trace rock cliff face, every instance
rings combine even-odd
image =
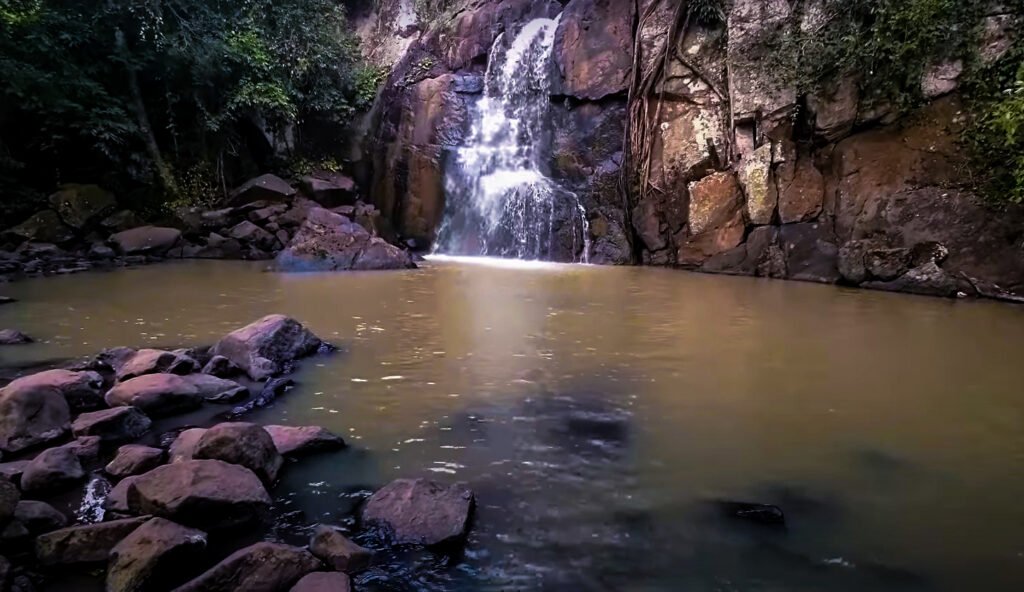
[[[404,238],[424,247],[433,242],[444,213],[446,169],[451,152],[467,140],[469,116],[481,95],[490,49],[501,33],[513,34],[532,18],[560,16],[552,57],[549,174],[564,188],[578,195],[589,223],[591,263],[675,266],[708,272],[753,275],[935,294],[1017,295],[1024,293],[1024,215],[1015,211],[997,213],[985,208],[961,181],[965,162],[957,143],[965,121],[957,91],[957,64],[942,64],[922,78],[922,88],[931,104],[901,117],[860,100],[856,78],[837,80],[817,95],[801,95],[763,65],[764,35],[782,27],[814,27],[820,17],[815,1],[737,0],[729,3],[724,23],[713,28],[690,23],[681,42],[670,50],[664,85],[648,90],[652,106],[651,182],[658,190],[641,197],[621,183],[630,85],[635,62],[645,71],[657,58],[673,23],[675,4],[664,0],[617,2],[610,0],[451,0],[443,14],[415,15],[416,2],[382,1],[375,32],[382,39],[397,13],[408,17],[391,29],[404,47],[388,55],[392,68],[370,136],[373,176],[371,198]],[[1004,27],[981,49],[984,60],[1007,48],[1014,27]]]

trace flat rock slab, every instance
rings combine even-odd
[[[262,542],[237,551],[192,581],[176,589],[175,592],[277,592],[288,590],[306,575],[322,568],[320,562],[312,555],[303,549],[281,544]]]
[[[385,535],[393,542],[399,544],[437,545],[461,540],[466,535],[474,503],[474,494],[463,484],[445,485],[425,479],[400,479],[394,481],[372,495],[363,510],[362,518],[365,525],[382,529]]]
[[[48,566],[99,563],[105,563],[111,550],[122,540],[147,521],[150,517],[136,517],[107,522],[69,527],[41,535],[36,540],[36,556],[40,564]]]
[[[199,389],[185,377],[169,374],[149,374],[126,381],[116,385],[105,395],[106,403],[112,407],[125,406],[135,407],[152,417],[160,417],[193,410],[202,405],[204,399]]]

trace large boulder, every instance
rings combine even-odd
[[[372,551],[361,546],[348,539],[340,530],[334,527],[325,525],[318,525],[309,543],[310,552],[331,568],[337,571],[353,574],[363,570],[368,566],[373,555]]]
[[[126,406],[135,407],[151,417],[166,416],[199,408],[204,399],[199,389],[185,377],[169,374],[147,374],[115,385],[105,396],[106,403],[111,407]]]
[[[141,349],[134,353],[131,358],[125,361],[118,370],[116,376],[117,380],[122,382],[142,375],[161,373],[168,373],[182,375],[186,375],[196,370],[196,362],[189,357],[168,351],[153,349]]]
[[[64,489],[74,485],[81,481],[85,476],[79,457],[72,448],[63,446],[44,450],[25,467],[21,477],[21,490],[27,493],[46,492]]]
[[[80,411],[99,408],[103,405],[103,379],[98,373],[90,371],[77,372],[63,369],[56,369],[37,373],[17,379],[3,389],[8,392],[19,391],[41,391],[57,393],[66,400],[70,408],[75,411]]]
[[[284,180],[272,174],[265,174],[248,181],[230,193],[228,205],[239,206],[259,201],[288,201],[296,195],[296,190]]]
[[[70,426],[70,408],[61,391],[47,384],[39,388],[13,388],[9,386],[0,390],[0,450],[7,452],[18,452],[59,438],[66,434]]]
[[[41,535],[36,540],[35,548],[37,560],[43,566],[105,563],[111,550],[122,540],[146,522],[149,517],[136,517],[132,518],[69,527]]]
[[[245,220],[233,227],[228,232],[228,236],[244,244],[252,245],[260,249],[267,251],[273,250],[278,246],[278,242],[275,236],[252,222]]]
[[[23,500],[18,503],[13,516],[28,530],[30,534],[35,535],[53,531],[67,526],[68,520],[66,516],[52,506],[44,502],[31,500]]]
[[[299,580],[290,592],[351,592],[351,582],[349,577],[345,573],[322,572],[315,572],[307,575]]]
[[[75,239],[75,235],[72,229],[65,225],[56,212],[48,209],[35,214],[20,224],[8,230],[6,234],[12,235],[20,239],[41,243],[64,244]]]
[[[281,455],[299,455],[324,451],[337,450],[345,447],[345,443],[342,438],[319,426],[294,426],[268,425],[263,428],[271,437],[276,448]]]
[[[254,380],[262,380],[286,371],[289,365],[299,359],[316,353],[321,345],[322,341],[295,320],[283,315],[269,315],[224,337],[212,348],[211,354],[225,357],[242,369]]]
[[[320,562],[305,549],[274,543],[262,542],[237,551],[192,581],[178,588],[174,592],[280,592],[289,589],[304,576],[321,568]]]
[[[355,188],[355,182],[349,177],[340,173],[321,171],[302,178],[300,185],[305,193],[311,198],[326,207],[334,207],[342,205],[353,205],[356,199]]]
[[[463,484],[446,485],[424,479],[397,479],[372,495],[363,510],[362,519],[366,526],[380,528],[389,539],[398,544],[436,545],[460,540],[466,535],[474,505],[474,494]]]
[[[196,374],[185,377],[186,382],[193,386],[204,400],[209,402],[222,403],[234,402],[249,396],[249,389],[239,383],[207,374]]]
[[[709,258],[735,248],[743,242],[745,227],[742,208],[743,202],[741,189],[735,175],[730,172],[720,172],[709,176],[690,185],[690,199],[688,216],[689,224],[689,235],[679,250],[678,262],[685,265],[699,265]]]
[[[110,243],[114,245],[122,254],[129,255],[149,254],[158,255],[164,254],[179,243],[182,235],[180,230],[166,227],[144,226],[116,233],[109,238]]]
[[[141,592],[158,589],[169,589],[170,582],[179,582],[201,556],[207,545],[207,535],[202,531],[186,527],[161,518],[153,518],[135,530],[121,541],[111,550],[105,589],[109,592]]]
[[[117,203],[113,194],[95,185],[66,184],[49,197],[50,204],[66,224],[77,229],[85,229],[116,209]]]
[[[122,446],[118,451],[114,459],[106,465],[105,472],[112,477],[119,479],[130,476],[142,474],[162,464],[166,453],[162,449],[136,444]]]
[[[283,463],[283,459],[278,452],[270,435],[261,427],[255,424],[240,422],[230,422],[216,425],[208,429],[197,442],[193,455],[194,459],[214,459],[243,466],[251,470],[265,482],[270,483],[274,482]]]
[[[73,433],[76,437],[89,436],[97,436],[107,442],[122,442],[138,439],[150,429],[152,422],[146,415],[134,407],[126,406],[85,413],[76,418],[71,427]]]
[[[388,270],[416,268],[411,255],[378,237],[373,236],[362,226],[339,214],[320,208],[313,208],[289,244],[277,257],[277,268],[286,271]]]
[[[144,226],[145,222],[136,214],[130,210],[120,210],[104,218],[100,223],[101,226],[109,231],[115,232],[119,232],[139,227]]]
[[[263,518],[269,510],[271,499],[257,476],[247,468],[217,460],[188,460],[159,467],[135,478],[127,492],[128,507],[134,514],[150,514],[166,518],[186,525],[206,528],[231,527]]]

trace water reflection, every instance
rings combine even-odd
[[[354,511],[368,493],[394,477],[419,475],[470,482],[481,503],[466,553],[454,557],[404,549],[381,556],[381,565],[360,578],[361,590],[964,590],[1024,589],[1023,507],[1024,413],[1016,355],[1024,344],[1024,310],[990,303],[953,302],[754,279],[703,276],[663,270],[602,268],[502,269],[445,262],[418,271],[377,274],[277,275],[250,264],[198,263],[22,282],[4,288],[21,303],[0,308],[0,323],[34,334],[41,344],[0,351],[5,366],[89,354],[114,345],[198,345],[268,312],[296,315],[342,351],[303,364],[296,389],[252,418],[269,423],[322,424],[347,437],[350,450],[288,464],[278,494],[279,526],[269,536],[301,544],[309,525],[322,520],[355,528]],[[708,507],[722,499],[778,504],[786,510],[787,528],[781,532],[728,520]]]

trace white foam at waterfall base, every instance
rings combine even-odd
[[[588,227],[585,212],[576,195],[560,186],[543,173],[548,156],[551,56],[559,19],[536,19],[526,24],[507,47],[504,34],[498,36],[490,54],[483,95],[475,106],[471,132],[466,145],[457,149],[453,163],[446,172],[446,210],[435,249],[435,253],[508,257],[519,259],[550,259],[555,251],[556,227],[571,223],[573,258],[586,262],[589,249]]]

